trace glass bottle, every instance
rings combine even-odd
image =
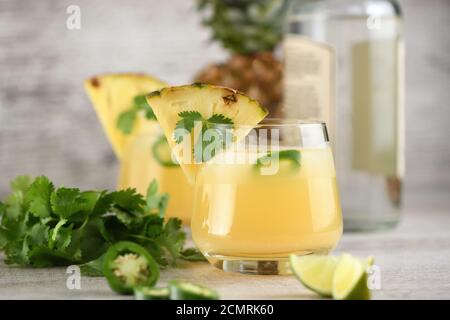
[[[380,0],[294,0],[287,16],[283,43],[284,63],[284,112],[286,116],[307,119],[320,119],[327,123],[335,157],[338,183],[341,195],[345,231],[367,231],[395,227],[400,219],[404,165],[404,112],[403,108],[404,50],[400,7],[396,1]]]

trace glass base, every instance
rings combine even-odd
[[[227,272],[233,272],[245,274],[260,275],[288,275],[292,274],[292,270],[291,270],[288,256],[278,257],[264,257],[260,258],[248,257],[228,256],[213,254],[206,254],[205,256],[210,263],[217,268]],[[294,253],[298,255],[320,254],[325,255],[332,251],[329,249],[325,249],[321,250],[309,250]]]

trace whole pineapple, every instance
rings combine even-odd
[[[231,87],[243,92],[257,100],[269,110],[269,117],[281,116],[282,82],[282,64],[276,57],[273,51],[281,39],[283,18],[288,5],[288,0],[198,0],[198,10],[204,13],[203,23],[212,29],[213,39],[221,42],[224,48],[230,51],[232,55],[225,63],[208,65],[196,75],[195,81]]]

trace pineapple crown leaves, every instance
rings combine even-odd
[[[285,14],[288,8],[289,0],[261,0],[257,1],[243,0],[197,0],[198,6],[198,10],[204,13],[203,24],[211,28],[213,32],[213,39],[220,41],[225,48],[230,50],[235,53],[250,54],[262,51],[272,51],[282,38],[282,26]]]

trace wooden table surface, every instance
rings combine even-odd
[[[373,234],[345,234],[335,252],[347,252],[359,256],[374,255],[381,272],[381,289],[373,292],[373,299],[450,299],[450,212],[405,212],[402,223],[395,231]],[[174,269],[170,269],[162,272],[160,284],[174,278],[191,280],[217,289],[223,299],[314,299],[319,298],[301,286],[294,276],[253,276],[227,273],[216,269],[205,263],[185,263]],[[66,286],[67,275],[65,268],[34,269],[8,266],[0,261],[0,299],[115,299],[130,298],[118,295],[111,291],[103,278],[81,277],[81,290],[69,290]]]

